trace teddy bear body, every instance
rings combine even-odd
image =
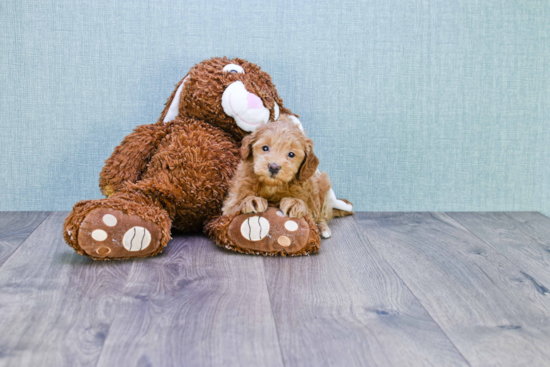
[[[154,197],[162,209],[166,210],[175,229],[188,232],[202,231],[204,223],[218,215],[231,178],[239,161],[239,144],[231,135],[216,127],[198,119],[178,117],[171,122],[140,126],[135,133],[129,135],[115,151],[100,174],[100,187],[107,196],[116,198],[118,193],[145,195]],[[135,151],[134,146],[144,147],[143,140],[147,141],[152,149],[146,150],[146,157],[139,157],[140,151]],[[129,172],[134,174],[128,179]],[[122,168],[120,162],[124,162]]]
[[[139,126],[116,147],[100,174],[100,187],[105,199],[80,201],[73,208],[64,225],[64,239],[77,253],[99,260],[122,259],[153,256],[161,252],[170,240],[172,228],[185,232],[205,231],[217,244],[234,251],[258,254],[302,255],[317,251],[320,245],[317,227],[308,216],[296,224],[299,231],[288,233],[275,231],[291,219],[279,216],[275,209],[254,216],[246,215],[223,216],[220,211],[232,177],[240,160],[240,147],[242,139],[260,126],[276,120],[283,114],[300,124],[299,120],[283,104],[269,76],[256,65],[241,59],[218,58],[206,60],[194,66],[176,86],[156,124]],[[262,239],[251,238],[253,222],[268,221],[275,232],[288,238],[290,244],[280,245],[267,231]]]
[[[119,259],[152,256],[160,253],[170,240],[172,228],[186,232],[202,231],[208,222],[220,216],[222,204],[231,178],[240,159],[239,154],[240,142],[246,134],[270,120],[277,120],[280,113],[290,114],[279,97],[269,75],[256,65],[241,59],[228,59],[224,57],[208,59],[194,66],[177,85],[157,123],[139,126],[123,140],[106,162],[100,176],[100,188],[106,199],[80,201],[65,220],[64,235],[66,242],[80,254],[99,260]]]

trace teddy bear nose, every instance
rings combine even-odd
[[[268,166],[269,171],[273,174],[274,174],[278,173],[281,167],[275,163],[270,163]]]
[[[252,93],[249,93],[247,96],[247,101],[249,110],[250,109],[259,109],[264,108],[264,106],[262,100],[256,95]]]

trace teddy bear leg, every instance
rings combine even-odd
[[[76,204],[66,220],[64,226],[64,237],[67,243],[82,255],[88,256],[95,260],[125,259],[130,258],[153,256],[161,252],[170,239],[171,220],[167,212],[161,207],[159,203],[138,192],[120,192],[106,199],[82,201]]]
[[[308,216],[300,218],[290,218],[277,208],[269,207],[264,213],[242,214],[230,216],[226,215],[218,217],[207,223],[205,231],[218,245],[227,249],[243,253],[270,256],[280,255],[285,256],[293,256],[308,255],[320,250],[320,240],[318,228]]]

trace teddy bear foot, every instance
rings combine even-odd
[[[269,207],[264,213],[242,214],[235,216],[222,216],[207,225],[206,231],[217,244],[229,250],[243,253],[268,256],[294,256],[307,255],[316,252],[320,249],[320,243],[319,232],[316,226],[309,217],[293,218],[286,216],[277,208]]]
[[[78,234],[78,243],[83,251],[89,256],[96,260],[120,259],[150,256],[158,250],[161,244],[161,231],[159,227],[152,222],[143,219],[136,215],[128,215],[119,210],[108,208],[96,208],[89,212],[81,224]]]

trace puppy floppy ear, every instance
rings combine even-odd
[[[298,181],[304,181],[308,179],[314,175],[318,166],[319,162],[318,158],[316,156],[313,152],[313,144],[312,140],[308,139],[307,143],[307,147],[305,152],[305,156],[301,166],[296,176]]]
[[[240,149],[242,160],[246,160],[252,156],[252,146],[254,143],[256,139],[256,134],[254,133],[248,135],[244,137],[242,141],[242,145]]]

